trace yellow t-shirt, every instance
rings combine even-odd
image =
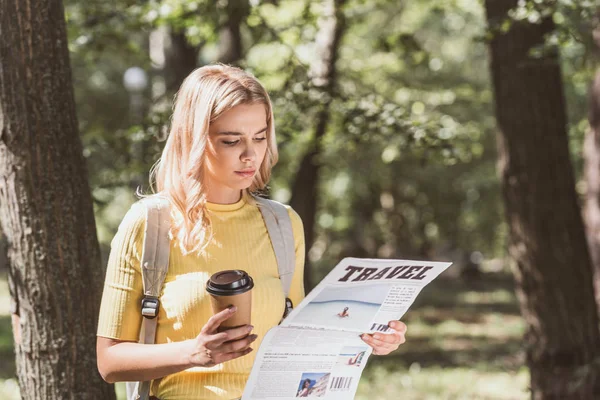
[[[256,351],[267,331],[278,324],[284,311],[285,298],[280,280],[275,256],[263,218],[257,206],[248,202],[243,196],[239,202],[227,205],[207,204],[214,234],[213,239],[202,256],[194,254],[183,255],[175,240],[171,242],[169,267],[161,293],[156,338],[156,343],[170,343],[195,338],[212,314],[209,298],[205,290],[205,284],[213,273],[228,269],[241,269],[248,272],[255,284],[252,294],[252,323],[258,338],[252,346],[255,350],[248,355],[210,368],[193,368],[153,381],[150,392],[162,400],[198,399],[211,400],[235,399],[241,396],[255,357]],[[128,341],[138,341],[141,320],[140,305],[142,297],[142,282],[140,267],[145,221],[145,210],[141,204],[135,203],[125,216],[112,242],[99,318],[98,336]],[[304,257],[304,234],[301,220],[297,213],[288,207],[295,239],[296,265],[289,297],[296,306],[304,296],[303,279]]]

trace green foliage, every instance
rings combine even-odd
[[[474,40],[483,32],[482,11],[476,2],[423,2],[399,5],[390,2],[380,6],[357,6],[356,11],[348,10],[354,24],[343,42],[342,58],[338,64],[340,77],[340,95],[333,108],[339,115],[327,138],[327,150],[322,159],[327,165],[323,187],[324,203],[317,246],[310,258],[329,266],[337,257],[354,254],[385,257],[451,257],[447,250],[459,248],[466,252],[481,250],[489,256],[502,253],[504,240],[497,184],[494,172],[495,157],[491,113],[491,91],[488,83],[484,45]],[[327,187],[339,187],[344,180],[352,183],[329,193]]]
[[[160,154],[163,136],[168,129],[173,92],[164,82],[175,74],[152,61],[149,36],[162,29],[167,35],[184,34],[188,46],[198,51],[197,66],[217,61],[221,47],[221,30],[227,25],[234,4],[243,8],[241,25],[243,54],[239,64],[252,72],[265,84],[273,100],[280,156],[271,184],[271,193],[277,200],[288,201],[300,159],[313,139],[315,117],[325,102],[331,101],[330,122],[322,143],[316,240],[308,255],[317,267],[313,281],[320,279],[342,256],[440,258],[461,262],[475,249],[488,258],[505,256],[506,233],[495,166],[495,129],[485,41],[495,32],[487,30],[482,5],[479,0],[348,0],[345,10],[347,29],[339,49],[337,80],[331,99],[311,83],[309,69],[317,54],[314,46],[323,4],[306,0],[253,1],[165,0],[133,1],[65,0],[77,111],[96,209],[99,236],[105,250],[138,186],[148,193],[147,172]],[[587,0],[525,0],[495,29],[506,30],[519,21],[538,22],[550,16],[558,28],[549,35],[546,46],[561,51],[570,124],[569,130],[576,169],[581,172],[581,142],[586,128],[586,92],[598,62],[591,32],[597,28],[596,5]],[[433,324],[431,311],[424,308],[410,321],[413,333],[434,338],[423,345],[432,358],[450,350],[443,341],[461,331],[485,331],[489,337],[498,328],[514,347],[523,325],[506,315],[487,315],[479,328],[458,316],[449,324]],[[488,385],[505,385],[506,375],[483,368],[474,372],[431,368],[417,376],[411,364],[402,365],[406,378],[391,389],[407,398],[414,392],[453,397],[466,393],[465,386],[446,393],[432,382],[438,375],[446,388],[453,382],[480,380]],[[141,67],[149,74],[150,86],[135,98],[123,86],[123,73],[131,66]],[[489,301],[475,293],[464,299],[441,299],[435,306],[463,304],[465,316],[477,311],[469,307]],[[368,375],[359,397],[383,387],[390,388],[382,371]],[[521,384],[506,398],[515,398],[522,393],[524,373],[512,365],[511,369]],[[474,397],[485,396],[490,392],[469,387]],[[506,300],[506,291],[489,300],[498,303]],[[0,391],[13,390],[10,381]],[[543,47],[532,51],[543,55]],[[455,363],[465,362],[457,356]]]
[[[482,7],[474,0],[401,3],[382,1],[350,1],[345,10],[348,28],[339,51],[338,80],[331,106],[331,119],[320,158],[323,168],[316,243],[310,258],[326,271],[336,260],[358,246],[365,255],[448,258],[451,250],[481,250],[490,256],[502,253],[504,240],[494,165],[493,123],[484,44],[476,40],[484,31]],[[168,127],[170,92],[154,99],[151,88],[144,92],[145,116],[136,122],[131,116],[131,99],[122,85],[123,72],[133,64],[149,70],[152,83],[166,72],[153,69],[147,50],[149,32],[163,26],[170,32],[184,32],[189,44],[199,49],[198,65],[214,61],[219,49],[219,31],[228,20],[228,2],[154,0],[142,3],[121,0],[110,5],[99,1],[84,4],[74,1],[66,2],[78,110],[93,191],[100,217],[110,213],[122,215],[128,205],[118,190],[132,191],[147,179],[147,171],[159,155],[161,144],[156,140]],[[242,26],[244,54],[240,64],[255,74],[269,89],[274,105],[281,157],[272,182],[272,194],[284,202],[291,196],[290,188],[300,157],[312,139],[314,117],[325,100],[323,92],[310,84],[309,67],[316,57],[314,44],[321,7],[319,3],[291,0],[278,2],[251,2]],[[101,236],[106,244],[119,218],[99,218]]]
[[[189,45],[198,49],[198,65],[218,60],[220,31],[226,24],[234,4],[246,7],[241,25],[244,52],[239,64],[252,72],[267,86],[274,104],[280,159],[270,187],[274,198],[288,201],[300,158],[312,140],[315,118],[324,101],[331,101],[331,118],[323,146],[316,242],[309,255],[323,274],[343,255],[450,258],[455,261],[477,249],[487,257],[503,255],[506,239],[495,167],[494,121],[485,42],[479,40],[487,34],[482,6],[477,0],[456,0],[407,2],[350,0],[345,8],[347,29],[339,50],[338,81],[331,99],[310,82],[309,67],[316,57],[315,40],[322,8],[319,2],[293,0],[251,2],[156,0],[141,3],[121,0],[109,4],[96,0],[85,3],[71,0],[66,3],[79,118],[103,242],[107,242],[133,196],[124,196],[140,185],[148,192],[147,171],[160,154],[161,144],[158,140],[168,129],[172,91],[156,95],[156,88],[170,71],[157,70],[148,53],[148,35],[160,28],[172,33],[183,32]],[[537,20],[551,14],[558,28],[548,42],[561,47],[566,75],[565,90],[568,99],[575,166],[580,170],[579,146],[585,130],[585,93],[592,74],[589,38],[594,21],[588,2],[553,1],[522,1],[512,14],[513,20]],[[135,64],[149,72],[151,87],[144,92],[143,117],[132,118],[131,99],[121,82],[124,71]]]

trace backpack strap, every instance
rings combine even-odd
[[[168,199],[160,197],[149,197],[140,201],[146,209],[146,223],[142,256],[141,270],[143,282],[143,297],[141,305],[141,313],[143,317],[142,326],[140,333],[140,343],[149,344],[155,343],[155,339],[158,313],[160,305],[159,297],[168,268],[170,247],[169,231],[171,226],[170,203]],[[145,400],[149,398],[150,386],[151,381],[137,382],[132,397],[127,398]]]
[[[286,207],[282,204],[273,200],[258,197],[254,196],[265,222],[277,261],[279,275],[286,298],[289,296],[295,265],[295,248],[293,232],[290,218]]]

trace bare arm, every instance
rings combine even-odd
[[[110,383],[121,381],[144,381],[158,378],[181,371],[192,366],[189,361],[191,350],[190,341],[148,345],[130,342],[126,342],[102,337],[97,337],[97,347],[98,369],[104,380]]]
[[[104,380],[110,383],[122,381],[145,381],[160,378],[195,366],[208,367],[246,355],[253,350],[248,346],[256,339],[257,335],[247,335],[252,331],[252,326],[245,326],[223,332],[217,334],[217,329],[221,323],[233,315],[237,311],[233,308],[221,312],[211,317],[196,338],[180,342],[161,344],[142,344],[111,339],[103,337],[97,337],[97,351],[98,369]]]

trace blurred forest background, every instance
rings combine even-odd
[[[508,257],[508,235],[497,168],[496,125],[488,49],[490,36],[483,2],[476,0],[352,0],[331,2],[292,0],[154,0],[142,1],[64,0],[78,121],[87,165],[104,265],[111,240],[123,215],[136,198],[136,188],[149,193],[148,171],[159,156],[169,122],[173,96],[184,77],[196,67],[216,61],[238,65],[254,73],[267,88],[273,101],[280,156],[270,186],[270,197],[292,205],[303,217],[308,245],[307,290],[314,286],[339,260],[345,256],[449,260],[455,263],[442,278],[426,289],[404,319],[408,326],[407,343],[391,356],[372,358],[361,382],[357,399],[524,399],[530,397],[523,339],[526,324],[520,314]],[[588,1],[547,1],[548,8],[540,8],[541,1],[521,2],[510,16],[533,23],[549,15],[556,27],[545,43],[559,49],[567,108],[569,145],[579,197],[585,197],[582,151],[585,133],[589,129],[587,95],[598,62],[592,36],[595,5]],[[0,399],[18,398],[5,266],[0,269]]]

